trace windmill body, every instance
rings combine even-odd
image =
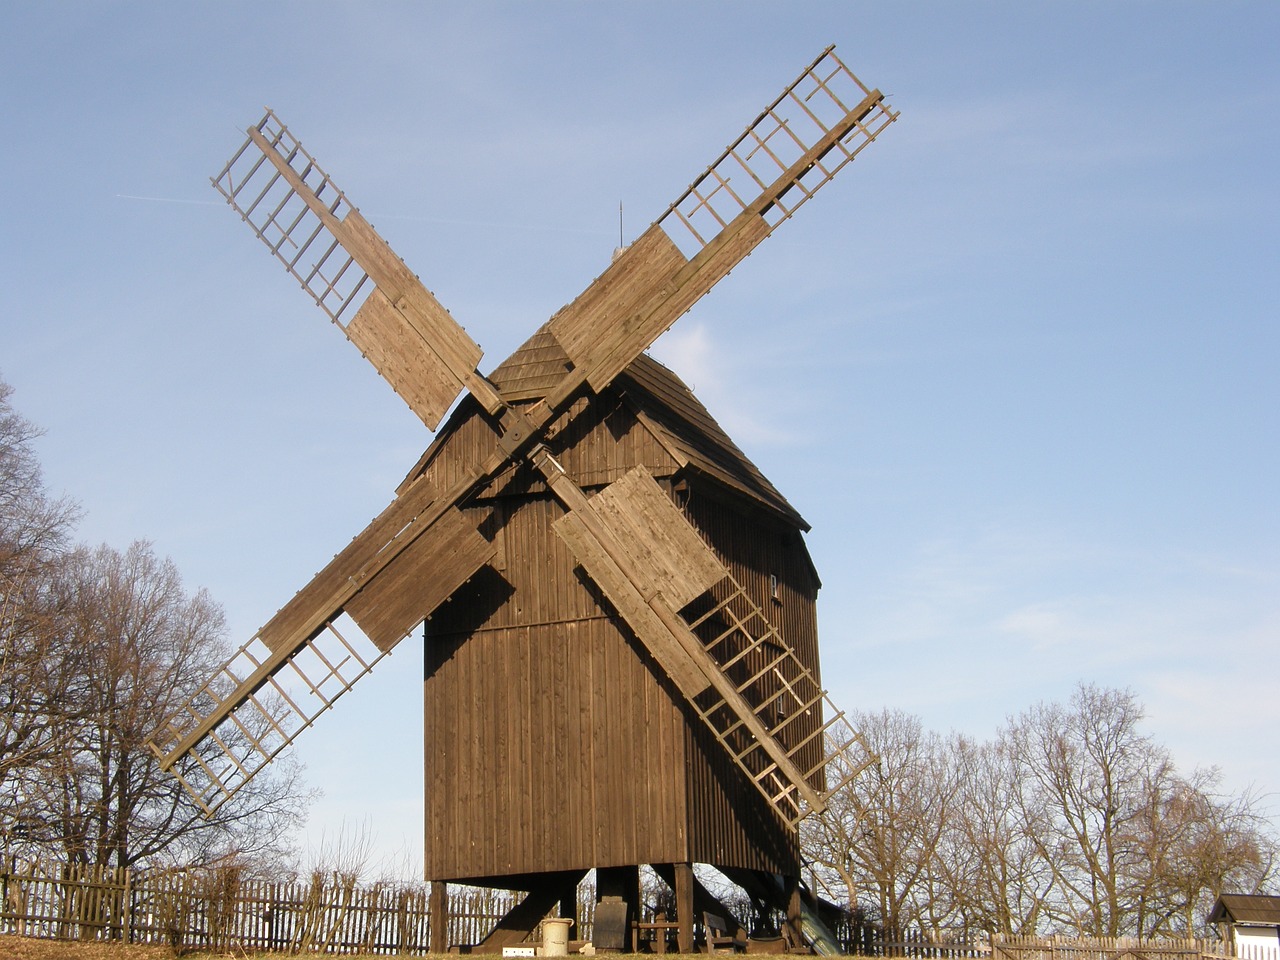
[[[425,642],[427,879],[499,885],[530,892],[483,944],[492,950],[523,937],[593,867],[605,899],[596,913],[596,940],[636,919],[639,864],[651,864],[675,890],[682,946],[687,949],[695,903],[725,912],[691,877],[695,861],[718,865],[762,902],[776,902],[799,916],[797,824],[869,763],[864,744],[820,686],[814,604],[819,583],[802,540],[804,520],[745,457],[677,377],[643,353],[656,338],[896,119],[879,92],[865,87],[828,49],[803,71],[646,232],[488,377],[479,373],[480,348],[388,246],[272,111],[268,111],[213,183],[267,247],[437,436],[385,509],[264,625],[150,741],[161,763],[210,812],[228,800],[405,637]],[[434,886],[433,948],[443,946],[443,883]]]
[[[525,468],[500,477],[472,501],[476,523],[500,545],[487,573],[474,577],[427,622],[425,706],[428,877],[515,887],[539,872],[641,864],[704,862],[795,876],[799,868],[794,835],[725,757],[723,750],[588,577],[553,525],[566,511],[536,471]],[[758,605],[772,607],[774,624],[815,669],[817,652],[814,606],[818,583],[801,538],[804,522],[731,441],[674,373],[642,356],[605,392],[568,410],[548,431],[547,448],[589,496],[641,466],[703,534]],[[505,393],[533,403],[566,359],[550,335],[542,331],[489,377]],[[462,405],[418,469],[446,475],[486,431],[477,404]],[[791,728],[797,740],[817,728],[820,711]],[[765,653],[747,659],[759,669]],[[773,692],[764,681],[757,700]]]

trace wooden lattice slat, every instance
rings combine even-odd
[[[212,814],[309,727],[385,655],[351,624],[341,629],[331,620],[316,635],[284,658],[275,657],[257,636],[238,650],[185,706],[154,734],[149,744],[206,812]],[[175,747],[212,718],[218,721],[200,740],[176,756],[168,756]]]

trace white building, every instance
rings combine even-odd
[[[1208,918],[1208,922],[1218,924],[1224,940],[1233,946],[1235,955],[1246,960],[1280,960],[1280,896],[1229,894],[1221,894]]]

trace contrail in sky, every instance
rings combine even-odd
[[[146,201],[198,205],[224,205],[219,201],[204,201],[143,196],[122,194],[115,194],[117,198]]]
[[[368,214],[370,219],[414,221],[450,225],[487,227],[497,229],[512,229],[528,231],[542,231],[568,233],[587,235],[600,235],[602,230],[560,226],[548,224],[531,224],[515,222],[501,222],[461,219],[453,219],[411,215],[383,214]],[[142,201],[172,203],[194,205],[226,205],[221,201],[205,201],[123,194],[116,193],[114,197]]]

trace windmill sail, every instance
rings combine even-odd
[[[389,247],[270,109],[248,132],[248,138],[212,183],[286,268],[433,431],[464,386],[479,394],[485,407],[496,413],[493,394],[475,371],[483,352]]]
[[[286,655],[276,655],[257,634],[214,673],[204,687],[154,733],[148,744],[166,770],[175,776],[206,813],[212,815],[288,746],[358,680],[370,672],[384,654],[354,630],[335,621],[326,621],[320,631]]]
[[[862,773],[874,759],[863,738],[821,686],[819,680],[733,576],[728,574],[697,606],[680,611],[680,620],[696,635],[729,682],[694,699],[693,706],[737,764],[793,829],[806,814],[824,809],[828,798]],[[744,700],[767,733],[763,739],[747,722],[740,705]],[[733,690],[741,699],[726,695],[724,689]]]
[[[549,323],[552,331],[571,358],[578,374],[599,392],[692,305],[898,117],[884,104],[881,92],[866,87],[828,48],[787,88],[611,267]]]
[[[632,630],[664,668],[735,763],[787,824],[794,828],[807,813],[824,810],[828,796],[863,770],[870,758],[862,738],[835,707],[810,670],[645,470],[638,467],[589,500],[544,452],[535,461],[570,511],[555,523],[555,529]],[[835,783],[826,782],[827,767],[841,771]]]
[[[172,717],[151,737],[150,746],[164,769],[178,774],[190,794],[210,813],[222,805],[345,693],[405,636],[493,556],[495,548],[444,498],[431,499],[431,491],[419,484],[398,498],[299,592]]]

